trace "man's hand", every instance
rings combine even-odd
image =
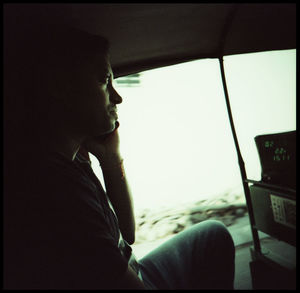
[[[118,131],[119,123],[120,122],[116,121],[116,126],[114,130],[110,133],[103,136],[88,139],[83,143],[83,147],[89,152],[93,154],[99,161],[102,166],[104,165],[108,165],[117,161],[121,161],[120,154],[119,146],[120,144],[119,135]]]

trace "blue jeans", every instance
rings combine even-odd
[[[138,261],[145,286],[150,289],[233,289],[234,279],[235,257],[235,250],[232,238],[224,224],[218,221],[212,220],[208,220],[197,224],[181,232],[152,251]]]

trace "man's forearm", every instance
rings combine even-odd
[[[106,163],[101,164],[107,195],[109,198],[117,215],[120,229],[123,237],[129,244],[133,244],[135,240],[135,223],[132,198],[129,187],[126,178],[122,160],[118,156]]]

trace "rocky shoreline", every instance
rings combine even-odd
[[[139,211],[136,215],[136,244],[152,241],[178,233],[195,224],[209,219],[213,219],[221,221],[228,227],[235,223],[238,218],[243,217],[247,214],[247,208],[244,195],[225,194],[221,196],[199,201],[182,204],[176,206],[162,207],[154,210],[146,209]]]

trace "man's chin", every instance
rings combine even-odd
[[[108,134],[113,132],[113,131],[119,127],[119,122],[117,121],[112,121],[107,129],[109,129],[103,134]]]
[[[100,128],[100,126],[95,128],[94,126],[93,128],[93,133],[94,134],[90,133],[90,136],[95,137],[109,134],[113,132],[113,131],[119,127],[119,122],[115,120],[112,119],[106,123],[105,127],[103,127],[104,125],[102,124]]]

